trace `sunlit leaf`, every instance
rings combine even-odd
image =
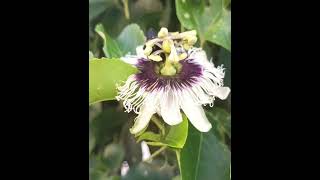
[[[91,104],[102,101],[115,99],[117,93],[116,86],[117,83],[122,83],[132,74],[136,73],[137,69],[130,65],[118,59],[109,59],[103,58],[101,59],[94,59],[89,62],[89,104]]]

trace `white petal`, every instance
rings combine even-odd
[[[136,55],[140,57],[146,57],[143,50],[143,45],[139,45],[141,46],[137,46],[136,51]]]
[[[188,118],[189,120],[195,128],[202,132],[208,132],[212,127],[211,123],[209,122],[201,105],[195,104],[194,102],[190,101],[190,98],[186,96],[184,96],[185,101],[183,101],[181,107],[184,112]]]
[[[191,53],[190,55],[190,59],[193,59],[198,63],[203,65],[209,62],[207,58],[206,52],[200,48],[193,48],[187,53]]]
[[[153,114],[156,112],[155,109],[154,104],[153,106],[150,100],[146,100],[146,102],[142,105],[138,116],[136,117],[135,122],[133,126],[130,130],[130,131],[132,134],[136,134],[140,132],[142,130],[147,127]]]
[[[227,98],[230,92],[230,88],[228,87],[219,87],[213,91],[214,94],[212,95],[216,96],[221,99],[224,100]]]
[[[119,58],[121,59],[121,60],[127,63],[132,65],[136,65],[138,62],[139,57],[137,56],[132,55],[128,55],[124,57]]]
[[[150,150],[148,146],[145,141],[142,141],[141,144],[142,159],[142,161],[144,161],[148,159],[151,155]]]
[[[169,91],[165,93],[164,93],[160,100],[160,113],[163,119],[167,124],[172,125],[176,125],[182,122],[182,116],[180,112],[179,101],[178,97],[174,95],[174,91],[173,93],[172,90]]]

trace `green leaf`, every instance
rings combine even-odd
[[[132,66],[118,59],[109,59],[104,58],[100,59],[92,59],[89,63],[89,105],[95,103],[107,100],[114,100],[117,93],[116,86],[117,83],[122,83],[132,74],[136,73],[138,70]]]
[[[224,0],[224,7],[227,8],[228,8],[229,4],[230,6],[231,0]]]
[[[143,32],[137,24],[131,24],[125,27],[116,40],[112,39],[104,29],[102,24],[98,24],[96,27],[96,32],[101,36],[104,41],[103,51],[107,58],[118,58],[123,56],[127,54],[128,53],[132,54],[136,54],[136,47],[140,45],[143,45],[146,40],[146,37],[145,37]]]
[[[213,131],[215,135],[221,142],[226,143],[225,139],[225,135],[227,135],[230,139],[231,137],[231,115],[227,111],[223,109],[218,107],[214,107],[211,111],[206,111],[206,114],[208,118],[213,125]]]
[[[163,142],[163,143],[168,145],[169,147],[178,148],[183,148],[187,139],[188,133],[188,121],[187,117],[183,114],[183,122],[177,125],[171,126],[170,125],[170,129]]]
[[[190,0],[176,0],[176,12],[179,20],[183,26],[189,29],[196,29],[200,38],[201,44],[206,40],[210,41],[223,47],[231,51],[231,12],[227,9],[225,5],[229,3],[222,0],[209,0],[208,4],[207,6],[205,0],[198,2]]]
[[[117,58],[122,57],[123,54],[118,45],[116,41],[112,39],[104,29],[103,25],[102,24],[98,24],[95,29],[95,30],[103,40],[104,43],[103,47],[103,51],[106,57],[111,58]]]
[[[188,134],[188,122],[187,118],[183,113],[183,122],[180,123],[180,124],[172,126],[167,126],[170,128],[169,129],[163,138],[160,134],[156,134],[148,131],[143,133],[139,136],[138,141],[145,140],[151,141],[147,143],[150,145],[157,146],[166,146],[164,145],[174,148],[183,148],[184,145],[186,141]]]
[[[205,133],[200,132],[192,126],[189,126],[189,132],[186,144],[179,154],[177,155],[180,160],[180,167],[181,175],[183,180],[230,180],[230,153],[229,149],[216,138],[212,129],[209,132]]]
[[[145,133],[141,134],[137,140],[137,142],[139,142],[143,140],[153,141],[157,142],[160,141],[161,137],[161,136],[162,135],[151,132],[147,131],[149,132],[143,132]]]
[[[96,18],[101,14],[108,8],[114,6],[115,6],[115,4],[113,0],[89,0],[89,21],[91,21]]]
[[[136,47],[145,43],[146,39],[143,32],[137,24],[131,24],[127,26],[126,26],[118,37],[117,40],[118,44],[121,49],[121,50],[124,55],[128,53],[129,52],[132,54],[136,54]]]

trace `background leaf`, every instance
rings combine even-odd
[[[89,104],[91,104],[102,101],[107,100],[114,100],[117,93],[116,87],[116,83],[121,83],[127,79],[129,75],[136,73],[137,69],[132,66],[127,64],[119,59],[109,59],[104,58],[100,59],[94,59],[89,62]]]
[[[214,134],[213,129],[206,133],[200,132],[192,126],[189,126],[189,131],[187,141],[184,147],[180,153],[180,157],[181,175],[183,180],[230,180],[230,152],[228,148],[218,140]]]
[[[95,145],[102,147],[106,144],[112,141],[113,138],[115,133],[120,132],[122,127],[124,123],[128,121],[128,114],[125,112],[109,107],[111,108],[106,109],[102,112],[96,117],[94,118],[90,124],[93,136],[95,137]]]
[[[223,47],[231,51],[231,13],[224,5],[229,3],[222,0],[199,1],[191,0],[176,0],[176,10],[178,18],[182,25],[188,29],[196,29],[200,38],[201,44],[206,40],[210,41]]]
[[[144,34],[140,28],[137,24],[131,24],[125,27],[116,40],[112,39],[104,29],[103,25],[99,23],[96,27],[96,31],[104,41],[103,50],[104,53],[106,57],[111,58],[119,58],[129,53],[130,54],[136,54],[136,47],[140,45],[143,45],[146,40],[146,38]]]
[[[102,48],[104,53],[107,58],[118,58],[123,56],[123,54],[116,41],[112,39],[104,29],[103,25],[99,24],[98,23],[95,30],[103,40],[103,48]]]
[[[218,107],[214,107],[211,111],[206,111],[207,118],[212,122],[213,126],[213,128],[212,128],[215,135],[222,143],[227,144],[226,140],[226,136],[231,139],[231,115],[227,111],[223,109]]]
[[[143,32],[137,24],[131,24],[127,26],[126,26],[118,37],[117,40],[118,44],[121,49],[123,55],[127,54],[129,52],[132,54],[136,54],[136,47],[140,45],[143,45],[146,40],[146,37],[145,37]]]

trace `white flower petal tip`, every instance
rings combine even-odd
[[[182,116],[181,118],[177,117],[172,117],[162,116],[163,120],[169,125],[171,126],[180,124],[183,120],[182,121]]]
[[[215,96],[216,96],[222,100],[223,100],[227,99],[228,95],[229,95],[231,90],[230,89],[229,87],[218,87],[215,91]]]
[[[151,105],[150,107],[150,103],[147,103],[141,106],[141,110],[139,114],[136,118],[134,124],[132,128],[130,128],[130,132],[133,134],[136,134],[140,132],[147,127],[150,121],[152,116],[155,112],[154,108]]]
[[[148,157],[149,159],[151,155],[150,150],[148,146],[145,141],[142,141],[141,144],[142,157],[142,161],[144,161],[148,159]]]
[[[132,65],[136,65],[138,62],[138,57],[132,55],[128,55],[124,57],[119,58],[121,59],[121,60],[127,63]]]
[[[142,115],[138,115],[138,116],[135,120],[133,127],[129,129],[130,133],[133,134],[137,134],[147,127],[152,115],[148,118],[149,117],[145,115],[147,114],[140,114]]]
[[[197,129],[201,132],[208,132],[212,129],[212,125],[210,124],[205,125],[204,127],[200,128],[198,127]]]
[[[204,111],[201,105],[191,104],[193,103],[187,103],[190,102],[187,97],[186,100],[186,101],[181,107],[184,112],[193,126],[197,129],[202,132],[208,132],[212,127],[211,123],[209,121],[206,116]]]
[[[137,47],[136,50],[136,55],[140,57],[145,57],[143,47],[143,45],[141,45]]]

